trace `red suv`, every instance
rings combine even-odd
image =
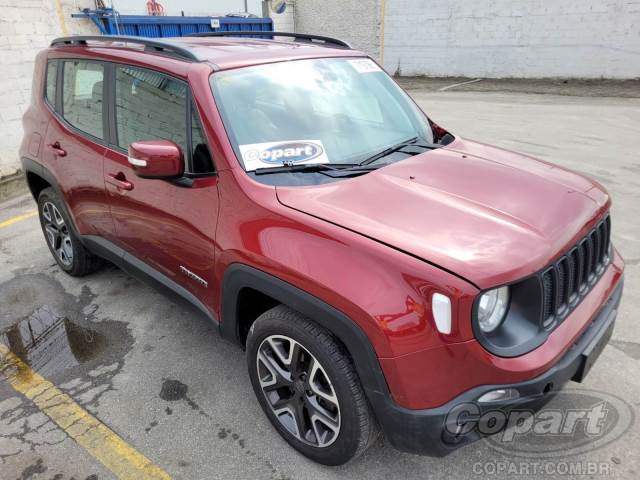
[[[545,399],[569,380],[581,381],[611,335],[622,291],[624,262],[611,244],[610,197],[601,185],[578,174],[539,160],[457,137],[435,124],[373,60],[336,39],[302,34],[276,34],[290,40],[227,37],[230,33],[165,40],[124,37],[72,37],[57,39],[37,57],[31,105],[25,115],[21,157],[28,184],[38,204],[42,228],[49,247],[61,269],[77,277],[95,270],[104,259],[190,302],[219,327],[221,334],[246,348],[249,375],[259,403],[278,432],[298,451],[320,463],[338,465],[362,453],[381,431],[392,445],[404,451],[442,455],[481,436],[482,412],[509,409]],[[453,417],[460,404],[474,408]]]

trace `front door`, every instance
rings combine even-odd
[[[123,65],[115,65],[111,74],[114,103],[115,135],[105,154],[104,175],[114,226],[113,241],[135,257],[191,292],[212,311],[212,306],[206,300],[213,297],[209,293],[213,287],[214,241],[218,210],[217,178],[213,173],[213,166],[197,112],[191,108],[187,83],[155,71]],[[193,151],[208,156],[207,171],[200,171],[198,178],[180,180],[148,179],[137,177],[129,163],[127,153],[128,145],[136,141],[170,139],[182,148],[188,173],[193,173]]]

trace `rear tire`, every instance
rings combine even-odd
[[[41,227],[50,251],[60,268],[71,276],[84,276],[100,268],[103,264],[103,260],[95,255],[85,248],[75,234],[63,204],[53,188],[49,187],[42,190],[38,197],[38,210]]]
[[[253,324],[247,337],[247,358],[249,374],[254,391],[263,410],[280,435],[294,448],[312,460],[325,465],[341,465],[361,455],[378,437],[379,429],[370,408],[351,359],[343,346],[326,330],[307,318],[283,305],[279,305],[261,315]]]

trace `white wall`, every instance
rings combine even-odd
[[[348,41],[357,49],[366,51],[377,59],[379,49],[380,15],[379,0],[295,0],[295,23],[297,32],[333,36]]]
[[[0,177],[13,173],[19,166],[18,149],[22,136],[21,118],[30,101],[33,65],[33,61],[37,52],[47,47],[52,39],[65,34],[63,24],[60,20],[53,0],[0,0],[0,63],[2,70],[0,77]],[[75,4],[91,6],[93,1],[60,0],[63,10],[64,24],[68,34],[98,34],[97,30],[89,20],[79,19],[71,19],[70,14],[76,10]]]
[[[285,12],[281,14],[277,14],[269,11],[270,17],[272,18],[274,31],[287,32],[295,32],[295,2],[291,0],[287,0]]]
[[[640,78],[640,0],[386,0],[384,48],[384,67],[392,73],[399,69],[402,75],[490,77],[525,77]]]

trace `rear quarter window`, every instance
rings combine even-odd
[[[45,98],[49,104],[53,107],[55,107],[55,100],[57,80],[57,70],[58,64],[57,60],[49,60],[47,63],[46,73],[46,77]]]
[[[82,131],[99,139],[104,139],[103,124],[103,90],[104,68],[102,64],[88,61],[64,61],[63,80],[62,117],[71,125]]]

